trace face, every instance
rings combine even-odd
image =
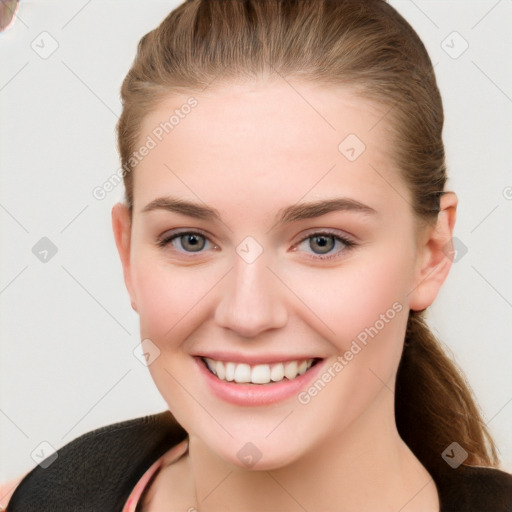
[[[114,229],[133,306],[140,316],[140,334],[155,358],[148,367],[155,382],[177,420],[213,454],[235,465],[246,466],[244,455],[260,456],[259,469],[282,467],[323,446],[366,429],[380,430],[392,416],[393,385],[401,353],[409,308],[424,309],[435,297],[421,285],[425,260],[411,207],[410,193],[393,162],[384,109],[347,91],[295,82],[294,88],[284,81],[231,85],[194,96],[198,103],[159,141],[157,128],[186,103],[189,96],[170,96],[144,120],[140,138],[141,146],[149,135],[158,142],[134,170],[134,205],[131,225],[125,208],[118,204],[113,211]],[[217,376],[207,369],[206,356]],[[248,378],[262,383],[247,383]]]

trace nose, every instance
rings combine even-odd
[[[215,311],[215,322],[222,327],[232,330],[242,337],[254,337],[265,331],[282,327],[286,324],[288,317],[283,294],[284,292],[282,284],[268,267],[266,260],[262,255],[255,262],[249,263],[236,256],[233,270],[227,274],[222,292],[222,296]]]

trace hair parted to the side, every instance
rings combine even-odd
[[[296,78],[310,83],[340,85],[388,109],[384,119],[392,134],[394,160],[411,192],[413,210],[420,224],[435,222],[439,209],[439,202],[447,180],[442,132],[444,118],[442,102],[431,61],[423,44],[413,29],[399,13],[383,0],[201,0],[186,0],[170,13],[156,29],[146,34],[139,42],[136,58],[122,85],[121,94],[123,109],[117,128],[127,205],[133,209],[133,172],[136,165],[130,157],[137,148],[142,121],[166,97],[173,93],[186,94],[198,93],[203,89],[251,79]],[[403,439],[431,474],[435,475],[448,468],[440,454],[453,442],[459,443],[469,454],[465,464],[498,467],[498,459],[495,446],[462,373],[445,353],[423,319],[423,312],[410,311],[404,349],[397,376],[395,400],[397,428]]]

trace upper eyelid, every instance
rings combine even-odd
[[[340,238],[349,240],[355,243],[354,236],[344,231],[337,230],[330,228],[310,228],[306,233],[302,233],[298,239],[293,243],[296,244],[305,240],[315,235],[329,235]],[[170,230],[173,232],[166,236],[167,231],[157,237],[157,241],[169,240],[185,234],[198,234],[204,237],[216,246],[217,244],[211,240],[211,235],[198,228],[193,228],[189,229],[185,228],[176,228],[176,230]]]
[[[307,234],[301,234],[299,239],[296,243],[301,242],[315,235],[328,235],[342,239],[346,239],[354,243],[355,243],[355,237],[352,235],[344,231],[331,229],[327,228],[312,228],[312,230],[307,230]]]
[[[183,229],[183,231],[174,231],[168,235],[165,232],[157,238],[157,244],[162,244],[160,245],[171,243],[175,239],[179,238],[181,236],[189,234],[195,235],[199,235],[203,237],[211,244],[215,247],[218,245],[213,241],[211,239],[210,235],[207,234],[196,228],[195,230],[189,229]]]
[[[312,228],[305,233],[301,234],[299,239],[293,242],[294,251],[298,245],[303,243],[315,235],[324,235],[331,236],[346,246],[347,250],[359,244],[353,240],[353,236],[344,232],[342,234],[337,230],[326,228]],[[210,236],[206,234],[201,230],[197,228],[192,229],[182,228],[175,228],[178,229],[167,236],[164,234],[157,238],[157,244],[163,247],[171,243],[176,239],[183,235],[192,234],[196,234],[202,236],[211,244],[212,244],[214,249],[219,247],[216,243],[210,239]],[[197,252],[191,251],[182,251],[178,250],[178,252],[192,255],[196,254],[197,258],[206,251],[201,250]],[[327,256],[323,256],[319,254],[315,256],[319,259],[327,259]]]
[[[211,235],[204,231],[197,228],[177,228],[173,230],[168,230],[163,233],[157,237],[157,241],[168,240],[177,237],[181,235],[192,234],[197,234],[202,236],[211,241]]]

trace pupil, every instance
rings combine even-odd
[[[332,249],[333,237],[331,236],[317,236],[319,237],[314,237],[314,242],[324,250],[327,246],[327,250],[320,251],[325,253],[330,251]],[[331,243],[328,242],[330,241]]]
[[[185,241],[184,248],[189,249],[191,249],[195,251],[200,250],[204,247],[204,240],[202,245],[199,241],[199,237],[196,235],[185,235],[184,237]],[[189,245],[189,247],[186,246]]]

